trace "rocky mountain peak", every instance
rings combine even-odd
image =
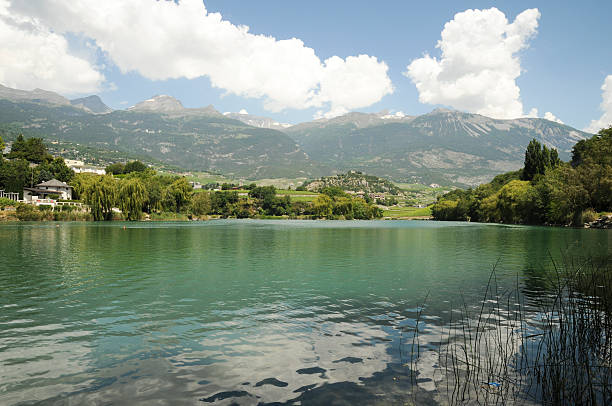
[[[184,107],[181,102],[177,99],[171,96],[167,95],[156,95],[149,99],[143,101],[127,109],[130,111],[157,112],[174,112],[184,110]]]
[[[456,113],[457,111],[445,108],[437,108],[433,110],[428,114],[437,114],[452,113]]]
[[[7,87],[0,85],[0,98],[10,100],[16,102],[29,102],[43,104],[62,105],[66,105],[70,103],[69,100],[54,92],[44,90],[37,88],[31,91],[20,90]]]
[[[73,106],[81,108],[89,112],[96,114],[103,114],[107,113],[112,112],[111,108],[104,104],[100,97],[96,95],[92,95],[86,97],[70,100],[70,102]]]

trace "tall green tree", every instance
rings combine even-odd
[[[24,139],[23,135],[19,134],[11,146],[11,150],[8,156],[11,159],[24,159],[30,162],[41,164],[40,163],[51,161],[53,158],[48,152],[42,138],[32,138]]]
[[[42,166],[50,171],[54,178],[59,180],[63,182],[70,182],[74,178],[75,174],[73,170],[66,165],[64,159],[61,157],[57,157],[47,164]]]
[[[580,180],[578,172],[569,165],[563,165],[549,172],[545,178],[545,183],[548,190],[550,200],[548,207],[548,221],[553,224],[568,225],[573,225],[577,226],[582,225],[582,212],[589,207],[589,194]]]
[[[211,196],[211,212],[217,214],[224,216],[228,216],[233,214],[239,201],[239,197],[237,191],[215,191]]]
[[[535,203],[533,200],[533,186],[527,181],[513,180],[501,188],[497,197],[498,198],[497,207],[501,216],[501,220],[505,223],[520,224],[531,222],[530,214]]]
[[[353,218],[358,219],[367,220],[372,218],[373,214],[371,207],[364,199],[360,198],[355,198],[353,201]]]
[[[199,216],[211,213],[212,205],[210,194],[209,192],[202,192],[194,195],[191,201],[191,211],[194,215]]]
[[[136,161],[132,161],[127,163],[124,168],[124,173],[141,172],[142,172],[146,171],[148,167],[143,163],[137,160]]]
[[[15,192],[22,193],[25,186],[29,186],[33,175],[32,171],[29,167],[29,163],[23,159],[16,159],[10,161],[8,160],[0,161],[0,189],[3,189],[8,192]]]
[[[344,216],[349,218],[353,218],[353,198],[346,196],[340,196],[336,198],[335,197],[332,212],[333,210],[333,214],[338,215]]]
[[[257,204],[266,215],[282,215],[287,213],[288,205],[289,207],[291,203],[276,196],[276,188],[273,186],[256,186],[249,191],[249,196],[257,201]]]
[[[105,172],[108,174],[118,175],[126,173],[125,172],[125,165],[121,163],[114,163],[107,166],[106,165]]]
[[[325,194],[320,194],[315,200],[313,204],[313,212],[316,217],[322,218],[331,217],[333,208],[332,200],[329,196]]]
[[[140,179],[136,178],[122,180],[120,187],[119,186],[118,199],[119,207],[127,220],[130,221],[139,220],[142,216],[143,207],[147,199],[147,192],[144,185]]]
[[[575,144],[572,150],[572,156],[571,163],[574,168],[585,163],[591,163],[599,165],[612,165],[612,126],[608,128],[600,130],[597,134],[590,138],[585,140],[582,140]]]
[[[88,186],[84,193],[84,202],[89,205],[94,221],[112,220],[112,210],[117,201],[117,186],[113,178],[109,174],[96,179],[90,184]]]
[[[98,180],[101,176],[91,173],[80,173],[75,175],[69,183],[69,185],[73,187],[72,194],[73,199],[78,200],[85,199],[86,191],[92,183]]]
[[[31,162],[40,164],[41,163],[49,161],[53,159],[51,155],[49,154],[45,145],[42,138],[28,138],[26,141],[26,159]]]
[[[23,134],[19,134],[14,142],[12,143],[10,153],[9,151],[8,158],[11,159],[26,159],[26,143]]]
[[[172,209],[178,213],[188,204],[191,198],[192,191],[192,187],[188,182],[186,178],[183,177],[176,180],[165,189],[163,199],[165,203],[167,209]]]
[[[521,178],[523,180],[533,180],[538,175],[543,175],[547,169],[554,168],[560,164],[561,162],[558,156],[558,152],[554,149],[548,149],[545,145],[541,145],[535,138],[531,140],[525,152],[524,166]]]
[[[42,183],[50,180],[53,179],[53,174],[46,168],[41,168],[38,173],[36,180],[36,183]]]
[[[252,188],[251,188],[249,192],[249,196],[253,198],[261,200],[265,200],[267,198],[272,198],[276,196],[276,188],[273,186],[256,186]]]

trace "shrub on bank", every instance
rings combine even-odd
[[[92,216],[89,212],[71,211],[65,211],[54,211],[52,220],[57,221],[89,221],[93,220]]]
[[[2,197],[4,198],[0,198],[0,209],[4,209],[6,207],[13,207],[17,205],[17,202],[14,201],[10,199],[6,198]]]
[[[590,208],[585,210],[582,214],[582,222],[585,223],[589,223],[594,221],[598,219],[599,217],[598,213],[594,210]]]
[[[18,220],[23,221],[88,221],[93,219],[92,215],[88,212],[78,211],[73,207],[65,206],[50,207],[52,206],[38,206],[21,203],[19,203],[16,209],[16,216]]]
[[[181,213],[169,212],[161,212],[159,213],[151,213],[150,218],[153,221],[188,221],[189,217],[185,214]]]
[[[16,211],[17,218],[21,221],[38,221],[42,219],[42,213],[36,206],[25,204],[19,204]]]

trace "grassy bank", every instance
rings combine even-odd
[[[391,207],[383,211],[383,216],[391,218],[416,218],[414,217],[429,218],[431,215],[431,208],[429,207],[422,208],[410,207]]]

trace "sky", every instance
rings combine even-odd
[[[114,110],[126,108],[160,93],[176,97],[187,107],[199,107],[211,104],[221,112],[242,112],[275,118],[278,122],[295,123],[343,114],[350,111],[376,112],[384,110],[399,114],[418,115],[442,107],[486,115],[495,118],[541,117],[593,132],[612,123],[612,26],[608,21],[612,11],[612,2],[604,1],[394,1],[379,2],[352,0],[294,2],[283,0],[252,1],[224,0],[104,0],[0,0],[0,84],[26,90],[37,88],[55,91],[70,98],[97,93]]]

